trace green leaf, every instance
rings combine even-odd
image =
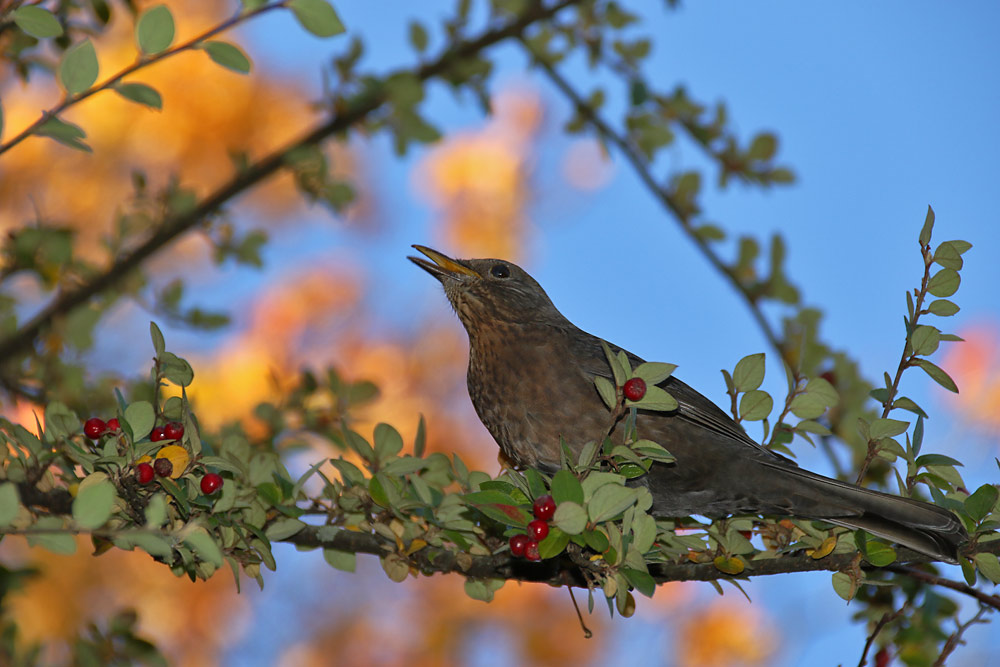
[[[501,579],[474,579],[468,578],[464,584],[464,590],[467,596],[473,599],[485,602],[492,602],[495,591],[502,587],[505,582]]]
[[[911,336],[911,344],[914,354],[925,356],[932,354],[937,350],[941,339],[941,332],[936,328],[932,326],[922,325],[918,325],[914,330]]]
[[[952,316],[959,312],[960,309],[958,305],[946,299],[938,299],[930,303],[927,310],[932,314],[944,317]]]
[[[765,377],[765,353],[756,353],[742,358],[737,364],[733,373],[733,380],[736,392],[747,392],[758,389]]]
[[[63,28],[56,17],[46,9],[36,6],[22,6],[13,13],[13,18],[18,27],[26,33],[40,39],[59,36],[63,34]]]
[[[933,210],[929,205],[925,220],[919,235],[919,242],[921,246],[925,246],[929,245],[932,234],[932,231],[935,220],[935,215]]]
[[[418,53],[422,53],[427,50],[428,42],[428,34],[424,27],[417,21],[411,21],[409,25],[409,39],[411,44]]]
[[[309,32],[319,37],[330,37],[345,32],[345,28],[333,6],[325,0],[291,0],[287,5],[293,12],[300,25]]]
[[[806,393],[797,395],[793,398],[790,405],[790,409],[792,413],[801,419],[812,420],[822,415],[825,411],[827,406],[820,396],[813,394]]]
[[[156,357],[161,356],[165,350],[165,342],[162,333],[157,325],[152,320],[150,323],[150,333]]]
[[[989,553],[980,553],[975,555],[974,560],[977,567],[982,574],[995,584],[1000,584],[1000,560],[997,555]]]
[[[750,421],[756,421],[764,419],[769,415],[773,407],[773,400],[768,393],[757,389],[753,389],[744,394],[741,398],[739,406],[739,414],[742,419]]]
[[[642,379],[649,385],[656,385],[667,379],[673,372],[677,368],[676,364],[665,363],[661,362],[644,362],[635,368],[632,373],[634,377],[638,377]]]
[[[198,555],[200,559],[217,567],[221,567],[223,563],[223,555],[218,545],[211,535],[203,528],[199,526],[193,530],[182,540]]]
[[[62,520],[58,517],[49,516],[40,518],[34,525],[34,529],[47,532],[28,533],[26,537],[29,546],[39,546],[57,554],[70,555],[76,552],[76,541],[73,535],[67,532],[55,532],[65,530]]]
[[[614,386],[609,380],[602,376],[595,376],[594,381],[599,394],[606,405],[609,409],[613,409],[616,405],[617,401],[616,391]]]
[[[338,570],[354,573],[356,569],[357,555],[352,552],[329,548],[324,548],[323,552],[323,556],[327,563]]]
[[[557,526],[553,526],[546,538],[539,543],[539,554],[542,559],[546,559],[554,557],[563,552],[570,540],[570,536]]]
[[[513,497],[495,490],[489,490],[465,494],[463,497],[464,501],[492,519],[506,525],[512,525],[518,527],[525,527],[532,518],[517,502]]]
[[[676,458],[660,445],[652,441],[644,439],[640,439],[632,444],[632,449],[639,454],[647,458],[664,463],[670,463],[676,461]]]
[[[847,601],[851,601],[856,593],[856,588],[852,579],[848,574],[841,572],[835,572],[832,576],[832,584],[835,591],[841,598]]]
[[[557,506],[561,503],[568,501],[583,505],[584,500],[584,495],[582,486],[576,476],[568,470],[562,469],[555,473],[552,479],[551,490],[553,498]]]
[[[931,277],[927,284],[927,291],[931,294],[937,297],[947,297],[953,295],[959,288],[961,280],[960,276],[956,270],[944,268],[939,271]]]
[[[137,42],[142,52],[147,55],[157,54],[168,48],[174,39],[175,30],[173,17],[169,9],[164,5],[157,5],[143,12],[137,22],[135,32]]]
[[[961,467],[964,465],[961,462],[953,458],[939,454],[926,454],[918,457],[915,462],[918,467],[923,466],[956,466]]]
[[[959,393],[957,386],[950,376],[942,369],[926,359],[915,359],[913,363],[923,369],[933,380],[946,389],[955,393]]]
[[[960,270],[963,266],[964,262],[961,256],[962,252],[954,241],[945,241],[938,246],[933,255],[933,261],[945,268]]]
[[[608,484],[596,489],[588,504],[588,512],[593,523],[599,523],[615,517],[623,512],[637,501],[637,490],[614,484]]]
[[[87,90],[97,79],[99,67],[95,50],[93,45],[89,39],[85,40],[71,47],[63,54],[59,66],[59,79],[68,94],[75,95]]]
[[[588,547],[598,553],[602,554],[607,551],[610,545],[608,538],[602,531],[594,529],[584,532],[583,536]]]
[[[46,120],[35,130],[35,134],[51,138],[64,145],[87,152],[92,152],[91,148],[80,140],[86,137],[86,133],[77,125],[63,121],[53,115]]]
[[[83,530],[92,530],[103,526],[111,515],[115,497],[115,488],[104,473],[93,473],[81,483],[77,495],[72,504],[72,514],[75,521]]]
[[[240,48],[230,43],[219,41],[211,41],[203,44],[202,47],[213,61],[221,66],[241,74],[246,74],[250,72],[251,64],[247,57]]]
[[[144,511],[144,515],[147,527],[152,528],[160,528],[166,521],[168,516],[167,509],[166,496],[162,493],[158,493],[151,497]]]
[[[611,350],[608,344],[602,340],[601,344],[611,369],[615,384],[618,388],[623,385],[628,376],[626,369],[623,367],[618,358]]]
[[[182,387],[186,387],[190,385],[193,380],[194,372],[192,368],[188,362],[170,352],[165,352],[158,356],[160,363],[160,369],[164,378]]]
[[[666,390],[656,386],[649,385],[645,395],[640,401],[627,401],[627,405],[643,409],[668,412],[678,409],[678,403],[674,397],[669,394]]]
[[[19,512],[20,506],[20,499],[17,487],[14,483],[8,482],[0,484],[0,528],[8,526],[16,517]]]
[[[294,535],[301,531],[307,524],[297,519],[286,517],[282,517],[268,525],[265,534],[270,541],[279,541],[285,539]]]
[[[158,535],[136,531],[123,534],[122,539],[127,543],[133,545],[142,549],[152,556],[168,559],[168,563],[172,555],[172,548],[167,540]]]
[[[162,110],[162,99],[159,93],[153,88],[145,84],[139,83],[122,83],[115,86],[114,90],[122,96],[130,101],[138,103],[157,110]]]
[[[652,597],[655,591],[655,581],[649,573],[640,570],[629,568],[622,568],[621,572],[629,583],[636,590],[647,597]]]
[[[883,438],[890,437],[903,433],[908,429],[910,424],[904,421],[891,419],[880,419],[873,420],[869,428],[869,436],[870,440],[876,441]]]
[[[384,461],[398,454],[403,449],[403,441],[401,436],[395,428],[385,423],[380,423],[375,426],[373,437],[375,454],[380,461]]]
[[[964,501],[965,508],[969,515],[977,522],[981,521],[992,512],[1000,493],[996,487],[990,484],[985,484],[980,487]]]
[[[877,567],[883,567],[892,563],[896,560],[896,553],[893,548],[883,543],[873,540],[868,540],[864,556],[868,562]]]
[[[552,520],[553,524],[569,535],[578,535],[585,529],[587,522],[587,513],[580,504],[572,501],[565,501],[557,505],[555,514]]]
[[[150,433],[155,423],[155,414],[152,405],[146,401],[138,401],[131,404],[125,409],[124,414],[125,419],[131,428],[135,440],[140,440]]]

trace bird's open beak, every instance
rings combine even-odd
[[[412,247],[431,259],[433,263],[419,257],[409,256],[410,260],[440,280],[446,277],[454,278],[463,275],[479,278],[480,277],[476,272],[453,259],[428,247],[414,244]]]

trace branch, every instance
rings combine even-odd
[[[621,134],[602,118],[544,56],[536,52],[525,40],[521,39],[521,43],[553,83],[573,104],[576,110],[598,133],[601,137],[616,147],[625,158],[641,181],[675,219],[684,233],[712,266],[729,280],[744,300],[770,346],[776,351],[789,369],[796,367],[789,352],[785,349],[750,289],[743,284],[737,275],[709,245],[697,235],[684,208],[666,188],[660,185],[652,173],[651,166],[644,156]]]
[[[475,556],[446,549],[428,546],[407,557],[411,565],[426,574],[458,573],[473,578],[545,582],[556,586],[569,585],[582,587],[586,585],[585,571],[600,571],[602,566],[584,557],[571,545],[562,557],[534,563],[512,556],[507,551],[487,556]],[[749,561],[746,570],[737,578],[721,572],[713,563],[693,563],[649,564],[649,572],[657,584],[680,581],[712,581],[812,571],[841,571],[850,568],[856,556],[854,552],[834,554],[819,559],[803,554]],[[298,533],[282,541],[303,547],[326,548],[383,556],[397,552],[397,544],[372,534],[340,530],[331,537],[321,537],[320,528],[308,526]],[[898,562],[883,568],[861,566],[870,571],[887,570],[933,584],[940,585],[971,595],[986,604],[1000,608],[1000,599],[967,586],[964,591],[959,583],[904,565],[933,562],[933,558],[902,547],[897,547]],[[1000,554],[1000,539],[980,546],[981,551]]]
[[[982,617],[988,609],[986,606],[981,605],[977,613],[966,622],[958,624],[956,631],[948,637],[941,654],[933,664],[933,667],[939,667],[944,665],[947,658],[962,641],[962,636],[968,628],[977,623],[983,623]]]
[[[17,145],[30,136],[44,123],[70,107],[102,91],[113,87],[125,77],[143,68],[182,52],[195,48],[202,42],[249,19],[274,9],[283,7],[285,3],[280,2],[275,4],[265,5],[244,14],[240,14],[184,42],[162,52],[145,57],[141,54],[137,61],[99,84],[75,95],[66,96],[58,105],[46,111],[34,122],[8,141],[0,145],[0,155]]]
[[[128,254],[117,259],[111,266],[88,282],[58,295],[29,321],[0,342],[0,360],[9,360],[28,349],[54,319],[85,303],[118,282],[179,236],[217,212],[230,200],[276,173],[285,163],[285,155],[297,149],[317,145],[332,136],[342,134],[386,104],[388,98],[384,90],[375,87],[358,94],[346,105],[346,109],[310,130],[294,141],[251,164],[189,211],[171,216],[144,242]],[[422,82],[445,73],[461,61],[497,43],[519,35],[529,25],[550,18],[563,9],[575,4],[581,0],[562,0],[550,6],[534,3],[520,16],[484,33],[477,38],[458,42],[446,50],[436,59],[412,70],[403,70],[391,74],[409,73]]]

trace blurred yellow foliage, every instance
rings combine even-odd
[[[966,341],[959,344],[948,344],[941,366],[954,379],[960,390],[959,394],[947,393],[948,398],[967,421],[991,432],[1000,431],[1000,325],[994,322],[985,322],[962,329],[957,333]]]
[[[28,580],[25,589],[5,598],[6,613],[16,619],[24,641],[51,641],[66,637],[83,628],[86,620],[99,622],[122,608],[135,608],[139,615],[138,633],[154,641],[180,664],[192,666],[215,665],[219,652],[234,645],[246,631],[251,614],[247,596],[237,596],[232,578],[224,572],[208,581],[195,583],[175,577],[167,568],[142,552],[126,552],[113,549],[96,559],[89,554],[92,549],[89,539],[79,538],[77,554],[70,556],[55,555],[42,549],[29,549],[23,540],[3,540],[3,562],[9,567],[23,563],[40,569],[43,575]],[[64,645],[52,644],[40,664],[57,664],[68,656]]]
[[[533,142],[541,126],[542,110],[540,98],[535,91],[523,88],[513,88],[499,94],[493,102],[494,115],[481,129],[454,134],[441,141],[418,167],[416,175],[419,192],[441,211],[440,230],[436,240],[462,257],[501,257],[516,260],[523,252],[528,224],[525,207],[531,196],[529,178],[533,157]]]
[[[153,187],[163,186],[178,168],[182,184],[203,195],[234,174],[230,151],[245,151],[256,157],[281,145],[299,133],[312,116],[303,87],[295,80],[269,78],[256,73],[248,78],[220,68],[201,51],[183,53],[140,70],[126,80],[154,86],[164,99],[162,113],[132,103],[107,90],[70,108],[64,119],[82,126],[95,153],[82,153],[45,138],[31,137],[5,154],[0,173],[0,231],[26,225],[37,217],[76,229],[80,238],[79,253],[96,260],[100,239],[110,230],[116,208],[131,194],[130,172],[145,170]],[[30,85],[4,94],[5,136],[10,138],[58,101],[61,94],[50,78],[34,77]],[[131,17],[125,9],[117,6],[109,29],[94,39],[103,79],[133,62],[136,56]],[[169,1],[176,22],[177,44],[229,17],[228,3],[207,3],[196,0]],[[256,190],[250,201],[260,213],[272,216],[287,212],[299,201],[287,176]]]
[[[768,660],[776,647],[776,638],[758,610],[740,602],[715,601],[705,608],[692,612],[676,634],[680,643],[677,647],[678,657],[677,664],[683,667],[726,667],[740,665],[757,665],[768,664]]]

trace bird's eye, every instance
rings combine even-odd
[[[510,275],[510,271],[509,267],[505,264],[495,264],[490,270],[490,274],[495,278],[502,279],[507,279]]]

